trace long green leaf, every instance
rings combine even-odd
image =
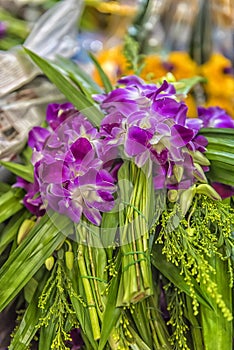
[[[229,153],[216,150],[210,149],[205,153],[208,159],[216,162],[222,164],[223,167],[225,168],[229,166],[231,166],[232,169],[234,169],[234,160],[233,153]]]
[[[9,191],[11,187],[10,185],[4,182],[0,182],[0,195],[2,195]]]
[[[100,77],[104,86],[106,93],[107,93],[113,90],[112,84],[111,83],[108,77],[102,68],[100,64],[96,58],[95,57],[95,56],[90,53],[89,55],[95,65],[95,66],[98,71]]]
[[[167,261],[165,257],[162,253],[162,245],[160,244],[154,244],[152,250],[152,255],[151,259],[153,266],[154,266],[168,279],[183,292],[190,296],[190,290],[188,285],[185,281],[183,277],[180,272],[181,272],[180,269],[170,262]],[[204,294],[199,286],[195,280],[193,278],[192,282],[196,293],[196,297],[199,302],[206,307],[212,310],[215,307],[213,301],[207,298]]]
[[[22,209],[16,214],[12,216],[10,220],[4,228],[0,236],[0,254],[3,252],[8,245],[10,243],[15,239],[20,226],[25,219],[30,217],[31,215],[26,209]]]
[[[77,80],[81,83],[86,90],[93,94],[99,94],[103,92],[101,88],[95,83],[91,76],[92,75],[87,74],[83,69],[79,67],[79,65],[74,63],[74,62],[69,59],[62,57],[57,57],[55,63],[59,65],[64,71],[68,73],[72,73]]]
[[[111,334],[114,327],[117,323],[120,317],[122,309],[118,307],[116,307],[118,291],[118,287],[120,282],[120,273],[118,273],[117,276],[113,277],[112,280],[107,299],[106,304],[106,308],[104,312],[101,332],[101,336],[99,344],[98,350],[103,350]],[[118,260],[116,266],[116,270],[120,272],[120,255],[119,253]]]
[[[30,165],[25,165],[11,162],[5,161],[0,161],[0,165],[4,166],[7,169],[11,172],[18,176],[19,176],[26,180],[30,182],[33,182],[34,180],[33,171],[33,167],[30,163]]]
[[[211,162],[210,170],[206,175],[209,180],[213,182],[219,182],[230,186],[234,186],[234,178],[233,171],[230,172],[229,170],[222,167],[216,166],[218,165],[214,162]]]
[[[201,323],[203,335],[204,347],[207,350],[219,349],[222,350],[231,350],[233,343],[233,324],[231,320],[227,320],[223,312],[217,304],[214,310],[210,310],[201,306]],[[233,291],[230,285],[230,274],[228,271],[228,263],[220,258],[216,256],[211,258],[209,262],[216,272],[213,276],[213,280],[217,285],[217,291],[220,295],[226,306],[229,310],[230,314],[232,314],[232,305]],[[203,288],[206,289],[207,287]]]
[[[54,338],[56,334],[56,324],[57,323],[53,322],[53,317],[51,321],[46,327],[42,327],[40,330],[39,346],[38,349],[39,350],[51,349],[51,346]]]
[[[66,77],[56,65],[46,60],[39,56],[35,53],[25,48],[25,50],[27,53],[43,72],[57,87],[74,106],[86,116],[96,125],[99,125],[103,117],[103,115],[97,107],[87,99],[85,95],[75,87],[73,83]]]
[[[234,133],[234,129],[232,128],[203,128],[199,130],[199,134],[201,134],[208,137],[213,137],[229,139],[233,140]]]
[[[19,211],[23,208],[23,206],[20,201],[23,197],[24,193],[23,190],[17,188],[13,190],[11,187],[10,191],[7,192],[0,197],[0,223],[4,222],[6,220]]]
[[[233,152],[234,150],[234,139],[227,139],[223,138],[206,136],[207,140],[208,140],[208,144],[207,149],[213,149],[225,152]]]
[[[65,217],[58,214],[54,214],[50,217],[46,214],[40,221],[31,231],[19,246],[10,256],[6,262],[2,267],[0,271],[0,283],[1,287],[0,292],[0,311],[4,309],[10,302],[22,289],[39,269],[43,265],[45,261],[65,238],[64,230],[69,229],[70,221]]]
[[[36,325],[37,325],[41,316],[41,312],[38,308],[38,299],[48,278],[48,271],[43,270],[43,278],[38,281],[36,290],[31,301],[28,306],[25,312],[22,320],[12,340],[10,345],[9,350],[27,350],[31,342],[37,331]]]
[[[77,264],[74,264],[73,268],[71,271],[67,271],[68,275],[72,282],[72,285],[74,289],[76,294],[72,293],[71,294],[71,290],[68,290],[72,304],[73,307],[76,313],[76,316],[81,326],[81,328],[83,332],[86,336],[91,344],[93,350],[97,350],[98,348],[97,343],[94,339],[91,324],[90,318],[89,317],[88,308],[83,304],[81,302],[77,297],[76,295],[79,295],[84,295],[84,291],[82,292],[81,293],[81,288],[78,287],[83,284],[82,283],[81,278],[79,275],[77,267]]]

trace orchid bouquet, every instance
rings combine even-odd
[[[166,79],[154,84],[145,82],[135,74],[122,77],[114,87],[95,58],[91,56],[99,72],[104,88],[96,84],[89,75],[69,60],[59,58],[56,64],[42,58],[27,49],[28,54],[49,79],[61,90],[65,97],[62,104],[55,103],[48,105],[45,123],[30,130],[27,146],[21,151],[21,163],[2,161],[0,163],[18,177],[13,185],[1,183],[0,215],[1,227],[0,246],[1,256],[0,283],[0,309],[4,310],[16,300],[19,313],[9,349],[24,350],[34,344],[37,349],[133,349],[137,350],[168,349],[231,349],[233,338],[232,310],[233,248],[234,214],[232,198],[234,187],[233,139],[234,121],[220,107],[198,108],[198,118],[189,119],[184,99],[190,88],[200,81],[199,77],[177,81]]]

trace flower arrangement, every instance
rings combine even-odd
[[[4,166],[18,177],[12,186],[4,183],[0,201],[2,230],[0,242],[0,250],[3,255],[0,272],[0,310],[6,309],[16,297],[21,310],[9,349],[24,350],[35,341],[38,349],[144,349],[230,349],[233,339],[232,329],[233,237],[234,220],[233,199],[233,137],[234,121],[220,107],[198,108],[198,118],[189,119],[184,98],[192,86],[200,81],[199,77],[174,81],[148,82],[139,77],[139,59],[130,68],[131,73],[123,77],[113,86],[95,58],[91,56],[102,79],[103,89],[75,64],[65,59],[59,59],[56,65],[26,49],[29,56],[61,91],[69,102],[48,104],[45,124],[33,128],[29,134],[28,145],[21,151],[21,163],[1,161]],[[128,63],[135,55],[134,44],[126,48]]]

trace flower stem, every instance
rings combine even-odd
[[[83,280],[83,284],[87,301],[91,324],[93,335],[95,340],[101,339],[100,338],[100,328],[96,307],[95,302],[90,284],[87,273],[86,265],[84,257],[84,249],[85,249],[84,245],[80,244],[78,248],[78,264],[81,275]]]

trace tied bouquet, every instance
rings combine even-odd
[[[13,184],[2,183],[0,205],[1,236],[0,241],[1,260],[0,279],[0,309],[4,310],[17,301],[18,316],[9,349],[23,350],[33,346],[37,349],[132,349],[136,350],[181,349],[214,349],[231,350],[233,340],[232,307],[234,211],[233,206],[234,180],[233,148],[234,121],[219,107],[198,107],[198,118],[188,119],[185,98],[190,89],[202,79],[198,77],[176,81],[169,77],[154,83],[149,83],[138,77],[140,67],[130,44],[127,51],[129,62],[135,57],[131,75],[124,76],[113,86],[95,58],[91,56],[102,81],[103,88],[96,84],[89,75],[69,60],[59,58],[55,64],[40,57],[31,51],[26,52],[50,80],[64,95],[65,103],[48,105],[45,122],[30,131],[27,146],[21,151],[19,163],[0,161],[4,166],[18,177]]]

